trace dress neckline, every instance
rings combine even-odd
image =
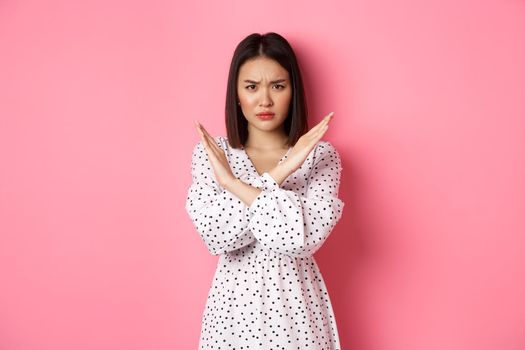
[[[254,164],[246,151],[243,145],[241,145],[241,150],[246,157],[246,160],[247,158],[249,164],[253,170],[258,176],[262,176],[263,175],[259,173],[255,167]],[[287,151],[283,157],[281,157],[276,166],[280,164],[286,159],[290,152],[293,147],[289,147]]]

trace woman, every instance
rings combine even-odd
[[[275,33],[249,35],[237,46],[232,59],[228,80],[226,106],[227,137],[213,137],[197,122],[196,127],[201,139],[192,150],[192,182],[186,201],[186,210],[211,254],[220,256],[203,315],[199,349],[340,349],[337,326],[327,290],[313,255],[319,249],[341,217],[344,204],[338,197],[341,169],[340,156],[331,143],[321,140],[334,113],[329,114],[313,128],[308,130],[306,104],[300,71],[295,54],[286,39]]]

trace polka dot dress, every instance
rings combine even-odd
[[[267,171],[259,175],[244,148],[232,148],[225,137],[217,136],[214,140],[225,152],[234,175],[243,181],[262,190],[249,207],[232,193],[219,186],[201,141],[194,146],[192,157],[192,182],[186,200],[186,210],[211,255],[220,255],[202,317],[199,349],[235,349],[338,350],[340,346],[336,321],[326,286],[313,255],[323,244],[342,215],[344,202],[337,197],[342,167],[339,154],[330,142],[321,140],[312,150],[303,164],[279,186]],[[287,158],[289,151],[278,163]]]

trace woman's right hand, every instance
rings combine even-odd
[[[224,150],[217,145],[215,140],[199,122],[195,121],[195,125],[198,132],[202,140],[203,146],[207,154],[209,162],[211,165],[216,179],[219,184],[224,188],[227,184],[236,179],[233,173],[226,156]]]
[[[312,128],[306,133],[300,137],[288,155],[286,160],[281,164],[285,164],[292,172],[298,169],[304,162],[311,151],[317,143],[324,135],[328,128],[330,122],[333,116],[334,112],[331,112],[322,119],[317,125]]]

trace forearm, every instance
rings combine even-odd
[[[224,186],[228,190],[234,194],[242,201],[249,207],[255,199],[261,192],[261,190],[244,182],[237,178],[235,178]],[[289,175],[293,172],[286,166],[285,161],[268,172],[276,182],[280,186]]]
[[[249,207],[255,199],[262,191],[259,189],[244,182],[237,178],[235,178],[226,184],[225,184],[224,188],[231,192],[236,196]]]
[[[288,167],[286,161],[284,161],[268,172],[280,187],[281,185],[294,171]]]

